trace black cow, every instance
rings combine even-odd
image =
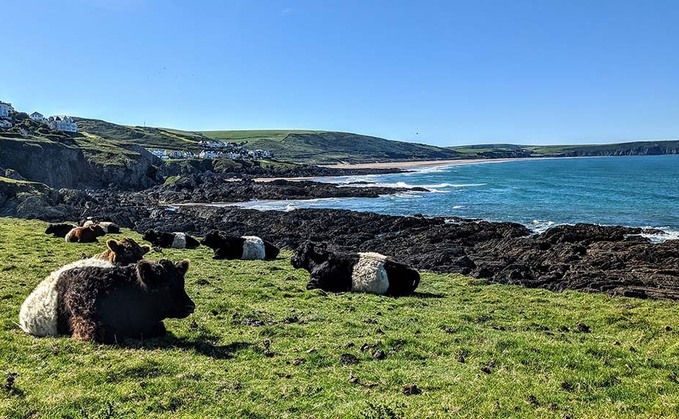
[[[76,225],[72,224],[64,223],[59,224],[49,224],[45,231],[45,234],[51,234],[57,238],[63,238],[73,229],[77,227]]]

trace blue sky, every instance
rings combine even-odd
[[[208,1],[138,0],[37,0],[31,1],[3,0],[0,11],[4,39],[0,64],[0,100],[12,102],[18,110],[79,115],[125,124],[159,126],[196,130],[219,129],[316,129],[349,131],[400,140],[442,145],[506,142],[529,144],[597,143],[679,137],[679,0],[636,1],[450,0],[250,0]]]

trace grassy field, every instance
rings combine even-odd
[[[275,261],[214,261],[208,248],[152,252],[147,259],[191,260],[186,289],[197,305],[197,312],[186,319],[166,321],[169,336],[145,341],[129,341],[123,346],[105,346],[63,338],[37,338],[26,335],[17,327],[19,306],[35,285],[52,270],[68,262],[102,251],[104,244],[70,244],[43,234],[45,223],[0,218],[0,417],[164,417],[234,417],[245,418],[290,417],[340,418],[447,417],[679,417],[679,314],[674,303],[610,297],[573,292],[559,293],[497,285],[457,275],[424,274],[418,295],[397,299],[361,294],[329,294],[306,291],[307,272],[290,268],[288,251]],[[414,384],[421,394],[403,395],[403,388]],[[140,235],[126,231],[116,237]]]

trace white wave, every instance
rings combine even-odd
[[[664,242],[668,240],[679,240],[679,231],[670,229],[669,227],[660,227],[656,228],[652,227],[643,227],[644,231],[640,235],[640,236],[648,239],[651,243],[660,243]],[[649,230],[656,230],[659,232],[653,231]]]
[[[485,186],[485,183],[476,183],[462,184],[448,183],[424,184],[416,184],[399,181],[397,182],[375,182],[355,184],[347,183],[338,184],[339,187],[373,187],[396,188],[423,188],[438,192],[449,192],[441,189],[443,188],[457,188],[476,187]]]
[[[451,208],[454,209],[461,209],[465,207],[461,205],[460,205],[455,205]]]
[[[532,223],[528,227],[532,230],[537,234],[541,234],[548,230],[550,228],[555,226],[556,224],[555,222],[546,220],[533,220]]]

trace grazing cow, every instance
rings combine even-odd
[[[164,232],[157,232],[151,228],[143,234],[142,239],[150,242],[154,245],[164,248],[191,249],[197,248],[200,244],[196,239],[183,232],[176,232],[172,233]]]
[[[73,229],[77,227],[76,225],[65,223],[59,224],[49,224],[46,230],[45,229],[45,234],[51,234],[57,238],[63,238]]]
[[[77,227],[72,229],[65,237],[66,242],[72,242],[85,243],[98,242],[97,237],[103,236],[107,233],[98,225],[91,225],[87,227]]]
[[[144,255],[150,251],[151,247],[147,245],[141,246],[132,238],[124,238],[120,241],[112,240],[108,240],[107,245],[108,249],[98,255],[94,256],[94,258],[105,260],[117,265],[125,265],[137,262],[142,259]]]
[[[214,259],[219,259],[268,260],[275,259],[280,251],[275,245],[256,236],[244,236],[240,237],[234,236],[230,236],[217,230],[213,230],[205,236],[201,243],[206,246],[214,250]]]
[[[20,314],[20,326],[25,332],[38,336],[53,336],[65,334],[81,340],[93,340],[100,343],[110,343],[119,342],[127,337],[138,338],[158,336],[165,334],[165,327],[162,321],[166,318],[185,318],[195,310],[195,304],[185,292],[184,278],[189,266],[188,260],[176,263],[164,259],[156,263],[141,260],[134,265],[120,267],[92,266],[64,269],[53,281],[46,281],[28,297],[22,306]]]
[[[335,292],[351,291],[372,293],[382,295],[399,296],[411,294],[419,284],[420,278],[419,273],[414,269],[404,264],[396,262],[385,256],[377,253],[350,253],[329,251],[323,246],[307,241],[298,248],[292,258],[292,265],[296,268],[303,268],[310,272],[310,280],[307,285],[307,289],[319,288],[326,291]]]
[[[116,234],[120,233],[120,227],[116,224],[112,222],[106,222],[108,221],[100,222],[95,222],[89,218],[83,223],[82,227],[88,227],[92,225],[99,225],[103,229],[106,234]]]
[[[107,242],[108,249],[102,253],[91,258],[79,260],[63,266],[52,273],[39,284],[23,303],[20,312],[20,324],[22,329],[28,333],[38,336],[57,335],[57,330],[55,320],[57,307],[55,302],[57,282],[63,273],[72,269],[87,267],[112,268],[116,265],[120,266],[135,263],[142,259],[143,255],[151,249],[147,246],[139,246],[132,238],[126,238],[120,241],[111,240]]]

